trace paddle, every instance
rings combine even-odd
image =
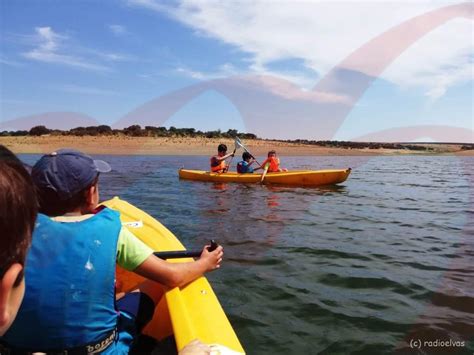
[[[248,153],[249,153],[252,158],[256,161],[259,166],[261,166],[261,165],[256,159],[250,152],[243,144],[237,136],[235,139],[235,143],[237,147],[238,146]]]
[[[232,161],[235,155],[236,151],[239,147],[239,145],[237,141],[238,137],[236,137],[234,141],[234,148],[231,159],[224,172],[228,172],[230,168]]]
[[[154,252],[153,254],[158,257],[162,259],[166,259],[187,258],[195,258],[199,257],[202,253],[202,250],[185,250],[181,251],[174,251]],[[211,252],[215,250],[218,246],[217,242],[215,240],[211,240],[211,244],[209,248],[208,246],[208,251]]]
[[[269,167],[269,164],[265,164],[267,165],[264,168],[264,172],[263,170],[262,176],[260,182],[261,183],[263,183],[266,175],[268,171]]]

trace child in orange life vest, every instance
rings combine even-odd
[[[226,163],[225,160],[229,157],[234,156],[234,153],[232,153],[226,154],[227,150],[227,146],[224,144],[220,144],[218,147],[218,154],[214,156],[211,157],[210,162],[210,166],[211,172],[220,173],[227,172],[228,168],[229,168]]]
[[[280,165],[280,161],[276,154],[276,150],[272,150],[268,152],[268,158],[262,163],[260,167],[255,169],[255,170],[260,169],[267,169],[268,172],[284,172],[289,171],[285,168],[281,168]]]

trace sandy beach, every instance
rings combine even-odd
[[[90,154],[135,155],[213,155],[218,144],[225,143],[231,151],[235,145],[232,139],[197,138],[183,138],[111,136],[29,136],[9,137],[0,137],[0,144],[4,145],[16,153],[34,153],[43,154],[63,148],[74,148]],[[371,149],[367,148],[361,149],[317,146],[315,145],[291,143],[267,140],[249,140],[243,142],[254,155],[265,155],[269,150],[274,149],[282,156],[305,156],[309,155],[330,156],[385,155],[414,155],[439,154],[474,155],[474,150],[461,150],[461,144],[423,144],[434,149],[429,151],[418,151],[402,149]]]

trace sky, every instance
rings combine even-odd
[[[123,0],[109,1],[73,0],[18,0],[1,2],[0,75],[0,130],[37,125],[44,119],[48,126],[66,128],[79,125],[72,115],[80,114],[97,122],[118,127],[136,123],[144,125],[190,127],[203,130],[230,129],[253,132],[265,138],[358,140],[361,136],[376,139],[379,132],[393,131],[393,140],[448,141],[473,142],[473,73],[474,49],[473,4],[448,1],[350,1],[344,2],[298,1],[236,1],[222,2],[198,0],[188,1]],[[408,127],[427,127],[410,136],[404,133]],[[436,10],[439,17],[422,17]],[[44,116],[61,111],[47,121]],[[389,32],[404,24],[404,30]],[[420,38],[416,38],[417,31],[424,31]],[[443,15],[449,20],[437,22]]]

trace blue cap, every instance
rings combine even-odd
[[[104,161],[100,160],[95,160],[91,157],[81,152],[71,149],[62,149],[43,156],[33,167],[32,172],[32,177],[37,187],[41,189],[49,189],[55,191],[61,200],[66,200],[88,187],[94,182],[99,173],[104,173],[112,171],[110,165]]]

